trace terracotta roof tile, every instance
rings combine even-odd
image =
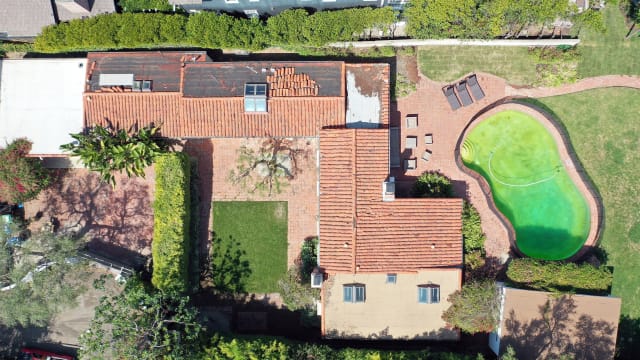
[[[250,137],[270,135],[275,136],[317,136],[321,127],[336,127],[345,123],[344,98],[338,97],[315,97],[273,98],[268,100],[268,113],[244,113],[244,98],[183,98],[180,93],[90,93],[84,95],[85,111],[85,126],[105,125],[109,119],[116,126],[127,129],[133,125],[144,126],[153,122],[157,124],[162,123],[162,136],[174,137]]]
[[[328,273],[343,272],[409,272],[427,268],[457,266],[462,265],[461,199],[397,199],[391,202],[382,202],[382,185],[388,174],[388,129],[350,129],[346,130],[322,130],[320,137],[320,257],[321,265]]]

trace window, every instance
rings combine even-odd
[[[245,93],[244,91],[245,98],[244,102],[245,106],[245,112],[267,112],[267,101],[266,97],[267,91],[267,84],[245,84]]]
[[[430,304],[439,303],[440,299],[440,285],[429,284],[427,285],[418,285],[418,302],[423,303]]]
[[[395,284],[397,280],[397,274],[387,274],[386,281],[386,283],[391,284]]]
[[[343,298],[344,302],[365,302],[365,286],[362,284],[348,284],[343,286]]]

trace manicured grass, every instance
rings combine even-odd
[[[604,14],[607,31],[604,35],[585,31],[581,35],[581,43],[579,47],[582,54],[582,58],[578,67],[578,73],[579,77],[583,78],[601,75],[616,74],[640,75],[640,38],[637,36],[631,40],[623,40],[629,29],[624,22],[624,17],[622,13],[614,4],[606,6]]]
[[[216,239],[212,246],[214,269],[225,274],[214,274],[214,280],[218,276],[216,285],[226,290],[237,292],[245,291],[251,293],[269,293],[278,291],[277,280],[287,272],[287,202],[253,202],[245,201],[243,202],[213,202],[213,227]]]
[[[526,47],[491,47],[469,46],[434,46],[432,47],[421,47],[418,55],[420,71],[426,76],[433,80],[440,81],[452,81],[470,72],[480,71],[490,73],[505,78],[508,82],[518,85],[525,85],[534,83],[536,79],[536,60],[534,56],[530,55]]]
[[[612,295],[622,298],[623,320],[620,325],[620,339],[618,345],[627,354],[640,350],[640,219],[640,203],[637,199],[640,195],[640,122],[637,117],[640,112],[640,90],[614,88],[593,90],[579,93],[540,99],[538,101],[552,111],[566,128],[576,153],[603,200],[604,208],[604,229],[601,239],[601,247],[606,251],[607,259],[606,263],[614,268]]]

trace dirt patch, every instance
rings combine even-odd
[[[419,80],[419,74],[417,62],[417,57],[415,49],[413,50],[402,50],[398,51],[397,58],[397,72],[402,75],[411,82],[416,84]]]

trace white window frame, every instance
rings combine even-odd
[[[433,284],[429,284],[425,285],[418,285],[418,302],[422,304],[435,304],[440,303],[440,286]],[[423,292],[426,296],[423,302]]]
[[[362,303],[366,301],[366,289],[364,284],[344,284],[343,287],[343,302],[350,303]],[[349,294],[349,296],[346,295]]]

